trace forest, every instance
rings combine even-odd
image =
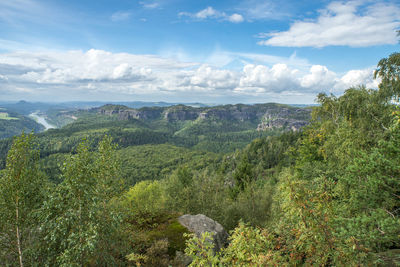
[[[397,266],[400,262],[400,53],[394,53],[378,62],[374,77],[380,81],[378,91],[361,86],[347,89],[342,96],[319,94],[317,98],[318,106],[294,112],[295,108],[277,105],[258,105],[256,109],[272,110],[271,116],[262,118],[261,125],[268,126],[266,130],[256,131],[259,121],[252,117],[225,117],[249,109],[240,105],[225,107],[203,108],[199,111],[185,106],[143,108],[138,110],[112,105],[81,112],[76,121],[63,127],[37,134],[26,132],[16,137],[0,140],[0,266],[186,266],[179,256],[190,257],[190,266]],[[220,223],[229,233],[228,244],[218,251],[214,251],[211,234],[193,235],[177,221],[182,214],[203,214]],[[192,118],[193,112],[207,113],[204,119]],[[285,125],[279,114],[289,114]],[[290,127],[307,120],[300,129]],[[150,119],[148,114],[162,114]],[[221,113],[227,120],[217,120]]]

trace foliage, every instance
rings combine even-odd
[[[307,128],[294,149],[287,149],[293,157],[290,164],[280,172],[273,200],[272,219],[264,229],[253,229],[239,225],[232,234],[230,245],[217,256],[206,257],[209,247],[199,248],[202,240],[194,239],[199,249],[187,251],[194,258],[204,255],[200,260],[212,260],[215,265],[255,265],[356,266],[371,265],[398,260],[383,251],[400,247],[399,192],[400,126],[398,105],[399,71],[398,54],[394,54],[380,61],[376,73],[382,80],[378,91],[366,89],[365,87],[349,88],[342,97],[329,96],[321,94],[317,97],[321,105],[313,110],[313,124]],[[244,191],[249,180],[254,178],[252,163],[248,154],[244,154],[232,172],[238,186],[237,191]],[[229,174],[230,166],[225,165],[223,171]]]
[[[140,226],[147,225],[152,225],[156,223],[160,216],[167,212],[166,211],[165,196],[161,186],[160,182],[156,181],[143,181],[138,183],[127,192],[124,195],[120,204],[123,208],[128,209],[127,214],[129,214],[129,218],[128,220]]]
[[[212,237],[211,233],[205,232],[200,238],[192,234],[187,242],[187,246],[185,253],[191,257],[193,261],[190,266],[289,266],[289,257],[284,254],[287,253],[284,242],[282,239],[264,229],[260,229],[247,226],[243,223],[240,223],[231,234],[229,246],[224,248],[219,252],[215,253],[213,249]]]
[[[24,116],[15,112],[11,111],[7,109],[0,109],[0,140],[3,139],[8,138],[19,135],[24,132],[29,132],[33,131],[36,132],[40,132],[44,130],[43,126],[27,116]]]
[[[393,100],[399,101],[400,93],[400,53],[392,53],[388,58],[384,58],[379,61],[377,68],[374,74],[375,79],[377,77],[381,78],[381,83],[379,87],[380,96],[385,100],[390,100],[395,99]]]
[[[117,257],[120,252],[113,245],[118,241],[111,238],[118,235],[119,226],[121,221],[118,214],[111,210],[109,206],[109,200],[120,191],[118,177],[118,163],[113,157],[113,146],[110,138],[105,137],[100,144],[97,153],[90,153],[87,142],[82,142],[77,149],[77,153],[69,158],[64,164],[63,170],[64,180],[49,197],[44,205],[42,213],[42,229],[45,253],[45,264],[52,266],[89,266],[93,265],[102,266],[116,264]],[[114,242],[109,243],[110,239]]]
[[[222,251],[223,257],[221,261],[225,267],[226,265],[237,266],[263,266],[267,265],[272,266],[284,266],[288,265],[287,260],[283,252],[287,252],[284,243],[282,239],[264,229],[253,228],[240,223],[231,234],[229,246]]]
[[[158,181],[143,181],[138,183],[127,191],[119,200],[117,206],[121,208],[124,212],[127,225],[127,234],[130,238],[131,248],[134,252],[127,255],[127,259],[139,265],[150,266],[168,266],[174,262],[176,251],[183,251],[185,242],[183,234],[187,232],[186,228],[180,225],[176,219],[178,215],[167,209],[165,191],[163,185]]]
[[[134,146],[121,149],[117,152],[121,160],[124,167],[122,170],[122,175],[127,184],[132,185],[143,180],[160,180],[168,176],[176,169],[185,164],[193,170],[197,170],[216,164],[219,160],[219,156],[213,153],[194,151],[186,148],[173,146],[168,144],[163,144],[159,145],[150,145]]]
[[[206,232],[201,235],[201,237],[197,237],[193,234],[188,235],[186,236],[190,238],[187,243],[187,248],[185,249],[185,253],[191,256],[192,260],[191,264],[188,266],[218,266],[220,261],[219,257],[220,256],[213,251],[214,246],[212,242],[213,238],[211,233]]]
[[[14,138],[12,146],[8,153],[6,169],[2,173],[0,177],[0,261],[6,265],[13,265],[18,262],[20,266],[27,265],[33,265],[35,261],[35,251],[39,245],[38,234],[38,224],[37,213],[41,205],[44,198],[46,186],[45,178],[38,168],[39,153],[34,138],[32,134],[28,135],[23,133],[20,137]]]

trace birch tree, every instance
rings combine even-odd
[[[32,265],[34,249],[34,245],[37,240],[38,224],[36,213],[42,204],[43,198],[43,192],[45,181],[43,174],[39,171],[38,166],[39,152],[36,148],[33,134],[27,135],[23,133],[20,137],[15,138],[12,146],[8,153],[6,167],[0,178],[0,261],[6,265],[17,265],[21,266],[28,265]]]

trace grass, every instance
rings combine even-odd
[[[19,118],[14,117],[10,117],[8,113],[4,112],[0,112],[0,120],[18,120]]]

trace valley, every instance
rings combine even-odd
[[[75,0],[0,0],[0,267],[253,267],[257,266],[292,267],[400,266],[400,51],[400,0],[309,1],[233,0],[210,1],[150,0],[79,1]]]

